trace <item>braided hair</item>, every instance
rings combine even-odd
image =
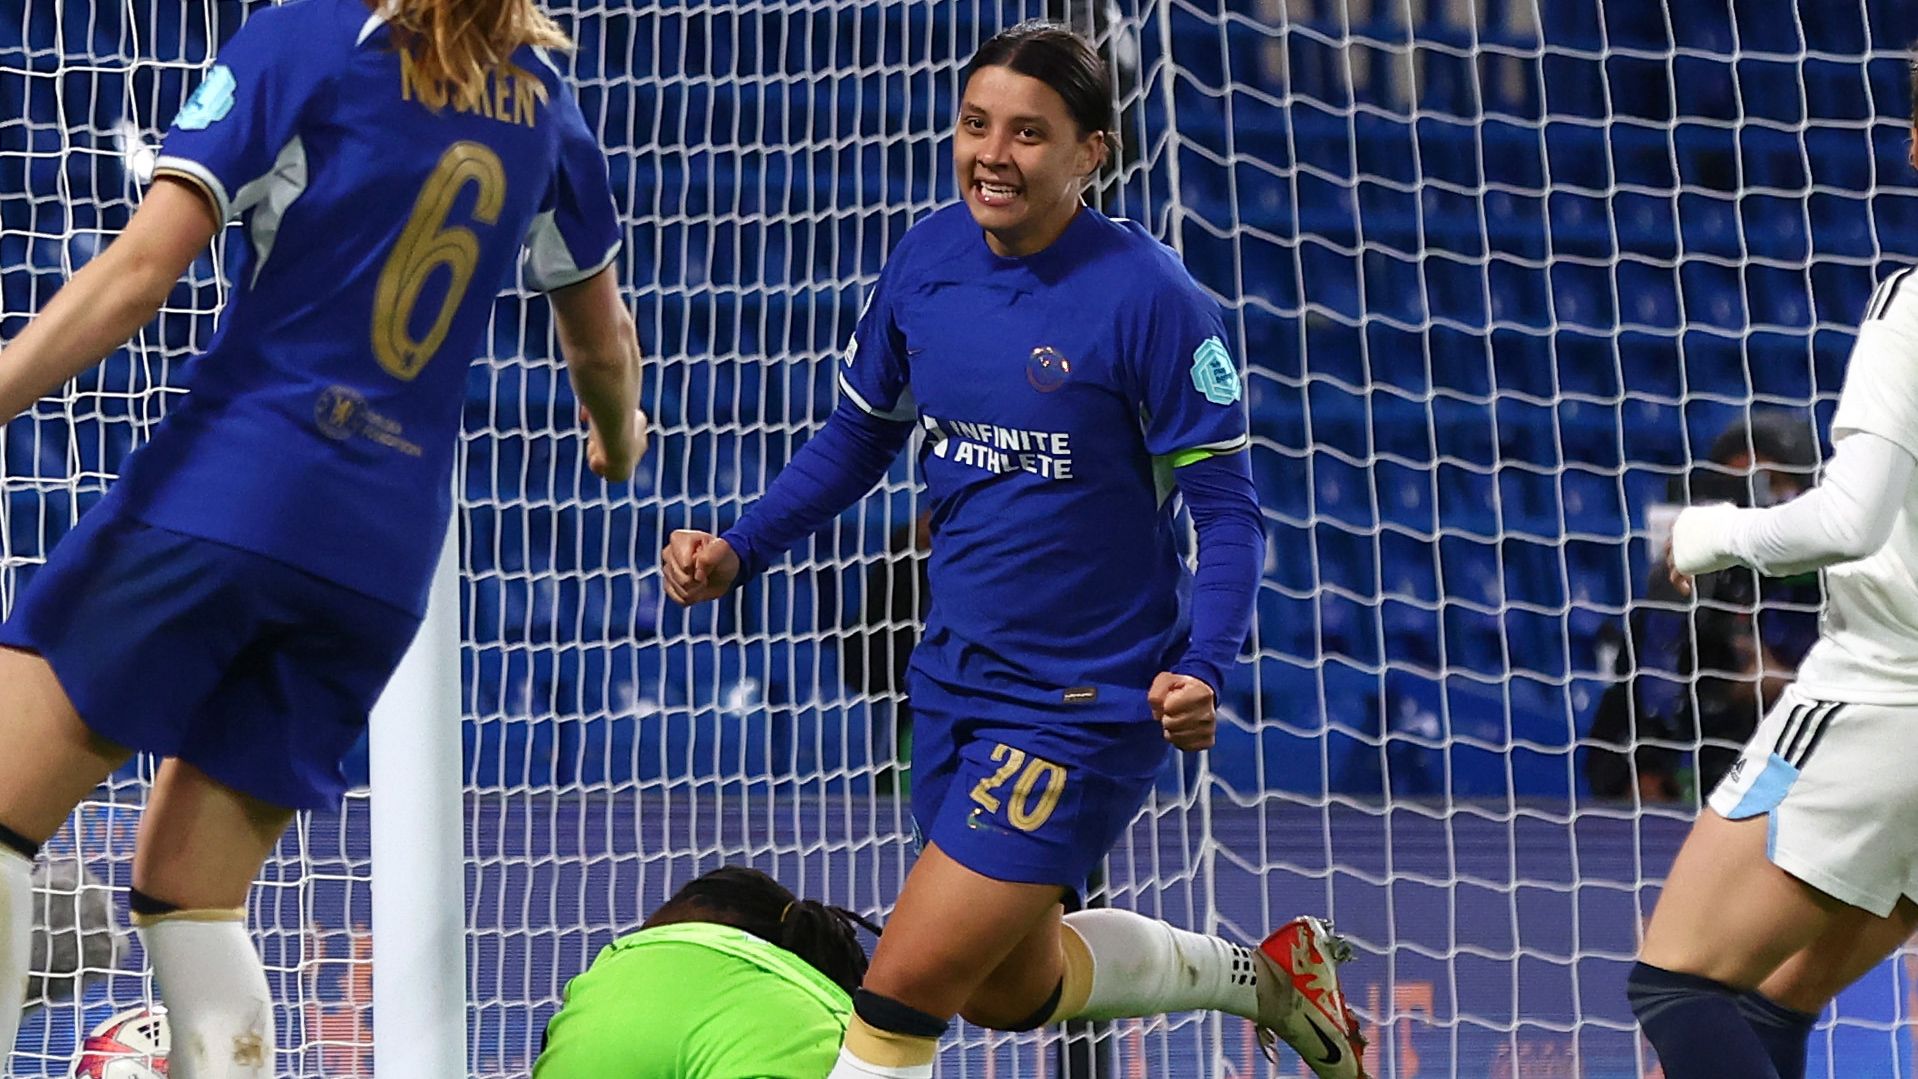
[[[857,927],[876,935],[881,931],[875,924],[849,910],[799,898],[767,874],[745,866],[725,866],[702,875],[681,888],[644,923],[649,927],[673,922],[706,921],[733,926],[787,950],[809,963],[849,994],[858,988],[868,967],[868,957],[856,934]]]

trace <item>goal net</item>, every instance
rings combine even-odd
[[[1918,199],[1907,164],[1906,54],[1918,17],[1890,4],[1631,0],[1045,0],[554,3],[579,48],[560,62],[604,144],[629,239],[616,270],[640,320],[656,449],[629,490],[592,480],[543,301],[509,291],[468,381],[460,504],[472,1073],[523,1076],[567,979],[681,882],[727,861],[759,865],[806,895],[878,914],[910,865],[908,710],[895,682],[919,596],[912,465],[736,598],[687,614],[662,601],[654,563],[671,528],[728,525],[830,412],[835,360],[886,253],[913,220],[955,196],[946,149],[960,63],[989,35],[1027,16],[1061,16],[1100,38],[1122,95],[1121,155],[1100,202],[1164,237],[1220,302],[1244,363],[1269,545],[1254,639],[1226,694],[1218,749],[1174,762],[1091,897],[1252,942],[1297,912],[1330,913],[1359,949],[1347,976],[1379,1076],[1639,1076],[1652,1070],[1622,997],[1637,934],[1711,770],[1804,637],[1816,586],[1724,583],[1693,617],[1649,585],[1665,503],[1686,486],[1762,498],[1794,480],[1708,467],[1721,434],[1743,422],[1824,429],[1854,327],[1884,260],[1918,255]],[[0,341],[126,223],[166,122],[252,5],[206,0],[98,0],[0,11]],[[210,338],[225,292],[219,243],[128,348],[5,428],[0,444],[0,612],[166,411],[180,367]],[[264,871],[251,913],[282,1007],[280,1075],[367,1076],[372,1066],[369,810],[361,790],[338,812],[305,816]],[[1097,1049],[961,1028],[940,1063],[943,1076],[1270,1076],[1244,1023],[1189,1015],[1078,1032]],[[1905,970],[1873,972],[1822,1018],[1812,1075],[1913,1075]],[[153,993],[132,940],[81,989],[27,1017],[15,1073],[67,1075],[78,1032]],[[104,786],[49,849],[123,903],[147,764]],[[95,893],[66,875],[49,904],[73,912]]]

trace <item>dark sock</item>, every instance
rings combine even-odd
[[[1739,995],[1738,1002],[1740,1009],[1768,1052],[1780,1079],[1804,1079],[1807,1067],[1808,1040],[1818,1018],[1815,1014],[1798,1011],[1774,1002],[1756,990]]]
[[[30,862],[35,861],[42,846],[9,828],[5,824],[0,824],[0,844],[14,850]]]
[[[1666,1079],[1777,1079],[1778,1075],[1766,1046],[1740,1007],[1737,991],[1711,979],[1668,971],[1641,962],[1635,964],[1628,978],[1627,996],[1638,1023],[1658,1055]]]
[[[935,1038],[942,1037],[949,1027],[950,1023],[920,1011],[891,998],[869,991],[862,987],[853,993],[855,1013],[867,1024],[880,1031],[914,1037]]]
[[[1012,1032],[1029,1032],[1047,1025],[1058,1008],[1063,996],[1066,981],[1062,976],[1055,988],[1043,1004],[1030,1017],[1003,1029]]]
[[[129,888],[129,909],[135,915],[155,917],[178,912],[180,908],[175,905],[153,897],[136,888]]]

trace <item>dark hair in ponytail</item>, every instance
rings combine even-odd
[[[737,927],[796,954],[849,993],[858,988],[867,969],[868,957],[855,932],[861,927],[876,935],[881,931],[873,923],[848,910],[801,899],[767,874],[744,866],[725,866],[707,873],[684,885],[645,923],[649,926],[686,921],[710,921]]]

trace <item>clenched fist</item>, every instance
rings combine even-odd
[[[586,409],[580,408],[580,419],[588,425],[588,466],[596,474],[609,482],[624,483],[631,479],[639,461],[646,454],[650,439],[650,421],[644,410],[636,410],[628,416],[625,429],[617,432],[606,432],[599,429]]]
[[[691,530],[675,530],[661,554],[661,568],[667,594],[674,601],[685,606],[718,598],[730,590],[741,569],[740,558],[727,542],[707,532]]]
[[[1209,748],[1214,744],[1216,723],[1215,698],[1213,691],[1204,681],[1189,675],[1162,672],[1156,676],[1149,689],[1148,698],[1154,717],[1160,721],[1166,740],[1182,751],[1192,752]]]

